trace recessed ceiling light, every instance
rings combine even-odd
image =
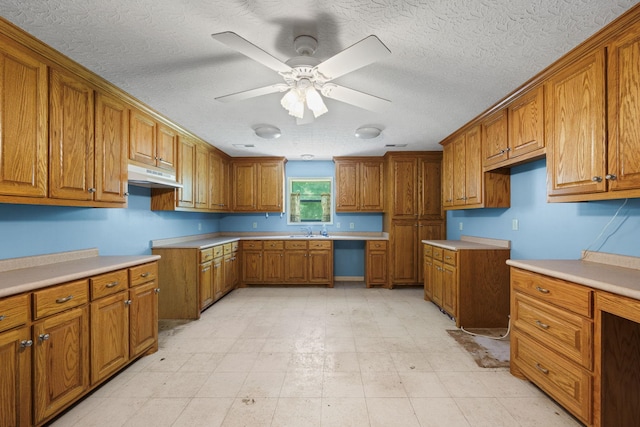
[[[314,157],[314,155],[312,154],[302,154],[301,156],[302,160],[308,161],[313,159]]]
[[[363,127],[359,128],[355,131],[355,135],[357,138],[364,139],[372,139],[378,137],[381,133],[381,129],[380,129],[376,127]]]
[[[281,136],[281,132],[279,128],[269,125],[262,125],[255,128],[254,129],[255,134],[259,137],[265,139],[275,139]]]

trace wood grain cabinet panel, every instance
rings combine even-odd
[[[178,197],[175,202],[178,207],[195,208],[196,188],[194,177],[196,165],[196,143],[189,137],[181,135],[179,139],[178,155],[179,161],[177,171],[177,179],[183,186],[177,190]]]
[[[45,198],[48,193],[48,141],[47,137],[48,103],[48,77],[46,65],[35,56],[4,39],[0,40],[0,195]]]
[[[176,170],[178,138],[178,132],[174,129],[159,122],[156,127],[156,166],[161,169],[174,172]]]
[[[129,353],[130,359],[133,359],[143,354],[157,352],[158,344],[158,294],[159,290],[157,280],[154,278],[142,284],[136,286],[132,286],[129,291]]]
[[[125,290],[112,295],[101,298],[91,303],[90,313],[91,323],[91,384],[97,384],[124,366],[129,361],[129,327],[128,294]]]
[[[368,288],[376,286],[388,287],[388,241],[372,240],[366,241],[365,268],[365,281]]]
[[[283,212],[284,170],[285,158],[239,158],[231,160],[232,192],[232,210],[239,212]]]
[[[384,162],[382,157],[334,157],[336,180],[336,212],[382,212],[384,208]]]

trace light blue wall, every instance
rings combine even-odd
[[[583,249],[633,256],[640,256],[640,199],[630,199],[599,238],[600,234],[623,204],[624,200],[572,203],[546,203],[546,160],[540,160],[535,162],[516,167],[511,170],[511,207],[507,209],[474,209],[462,211],[449,211],[447,215],[447,239],[458,239],[461,234],[467,235],[511,240],[512,245],[511,258],[516,259],[578,259]],[[519,231],[512,230],[512,219],[517,219],[519,223]],[[459,231],[459,225],[462,221],[464,230]]]
[[[215,214],[172,212],[159,212],[150,210],[150,189],[130,186],[128,209],[112,209],[0,204],[0,259],[28,256],[96,247],[101,255],[130,255],[151,254],[150,241],[157,239],[214,232],[219,230],[219,215]]]

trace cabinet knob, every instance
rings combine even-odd
[[[40,334],[38,337],[41,342],[43,342],[49,340],[50,336],[48,333],[46,334]]]
[[[605,179],[610,180],[612,181],[617,179],[617,176],[614,174],[607,174],[605,177]]]
[[[602,177],[598,176],[594,176],[593,178],[592,176],[592,181],[595,182],[602,182]]]
[[[31,347],[33,345],[33,341],[31,340],[22,340],[20,343],[20,347],[23,349],[29,347]]]
[[[126,197],[130,195],[130,193],[129,192],[125,192],[124,195]]]
[[[149,276],[150,274],[150,272],[146,272],[141,274],[140,273],[140,277],[145,278]]]
[[[154,291],[156,294],[160,293],[160,288],[155,288]]]
[[[132,300],[128,299],[129,300],[125,300],[124,303],[126,306],[130,306],[132,304]]]
[[[88,191],[90,193],[95,193],[96,191],[96,189],[94,188],[89,188]]]

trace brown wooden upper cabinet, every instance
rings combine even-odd
[[[336,212],[382,212],[384,208],[384,187],[383,183],[384,173],[384,162],[382,157],[365,157],[361,158],[351,157],[335,157],[336,189]]]
[[[548,201],[577,201],[635,197],[640,197],[640,85],[640,23],[635,23],[609,42],[606,47],[593,50],[571,65],[564,68],[548,80],[549,95],[547,105],[548,122],[547,131],[551,149],[548,154]]]
[[[258,158],[237,158],[231,160],[232,192],[232,210],[240,212],[283,212],[284,170],[285,158],[278,158],[262,157]]]
[[[480,125],[476,124],[465,131],[454,136],[451,140],[443,142],[443,164],[442,183],[443,205],[444,209],[461,209],[495,207],[510,207],[510,179],[508,171],[483,172],[481,164],[482,154],[482,134]]]
[[[513,166],[522,162],[540,158],[545,155],[544,124],[544,86],[539,86],[523,93],[509,103],[507,107],[501,109],[491,114],[482,121],[483,170],[487,171],[506,166]]]
[[[137,109],[132,109],[130,121],[130,134],[129,159],[144,164],[170,171],[176,171],[176,158],[178,134],[175,130],[163,124],[157,122],[149,115]]]
[[[209,209],[216,211],[230,211],[229,194],[229,186],[230,176],[229,178],[230,165],[229,158],[224,154],[216,150],[212,149],[209,154]]]

